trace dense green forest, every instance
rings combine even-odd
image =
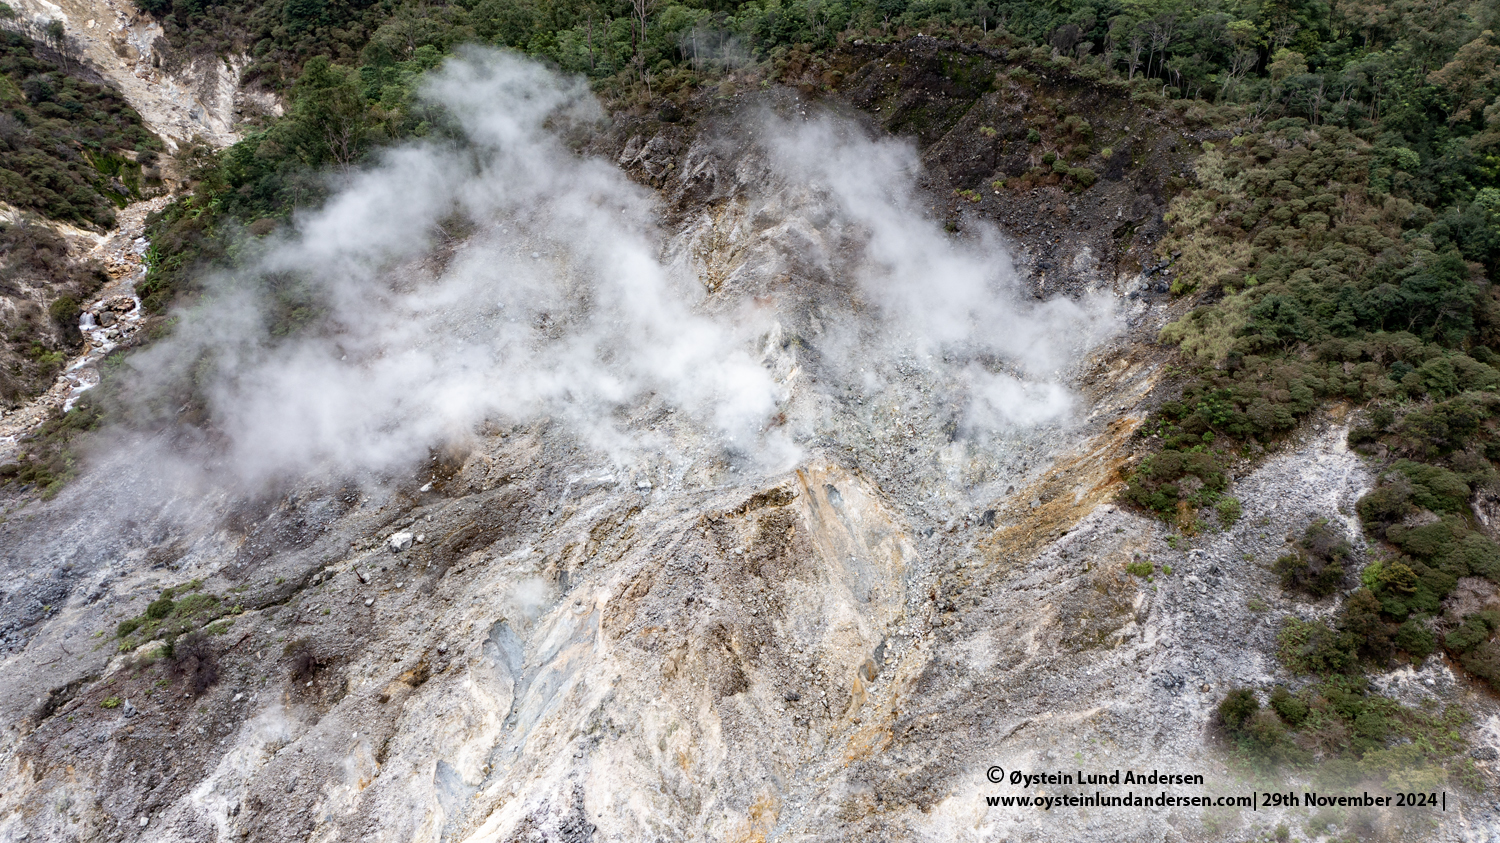
[[[249,77],[288,80],[307,58],[319,55],[360,70],[366,81],[378,83],[382,72],[427,50],[439,56],[461,41],[477,41],[509,46],[549,60],[566,70],[604,79],[621,72],[665,75],[686,63],[698,71],[709,65],[767,59],[797,45],[820,50],[854,38],[901,38],[914,30],[980,40],[992,32],[1005,42],[1044,45],[1079,64],[1157,80],[1174,95],[1243,103],[1307,117],[1317,123],[1379,117],[1405,124],[1455,104],[1461,120],[1483,120],[1485,85],[1493,86],[1494,40],[1481,34],[1495,24],[1493,5],[1445,0],[1398,2],[1186,2],[1182,0],[1033,3],[980,0],[794,0],[790,2],[689,2],[569,0],[556,3],[514,0],[443,3],[319,0],[225,3],[196,0],[147,0],[141,6],[160,17],[183,52],[222,51],[228,44],[250,50],[257,59]]]
[[[1172,2],[1087,3],[849,2],[534,2],[507,0],[450,3],[301,0],[223,4],[191,0],[148,0],[143,7],[160,17],[181,55],[244,49],[255,58],[244,80],[284,92],[294,104],[289,117],[247,139],[199,174],[207,181],[198,201],[214,203],[213,215],[171,239],[166,254],[216,228],[218,214],[248,224],[319,196],[312,169],[353,164],[382,142],[429,131],[432,123],[411,104],[412,82],[461,42],[506,45],[591,77],[615,107],[637,107],[713,91],[735,70],[771,75],[815,65],[851,41],[890,41],[921,32],[1009,52],[1018,63],[1039,64],[1084,79],[1126,79],[1137,99],[1193,98],[1213,108],[1213,121],[1241,136],[1204,162],[1246,207],[1212,209],[1249,231],[1281,196],[1284,171],[1333,156],[1341,160],[1333,172],[1373,199],[1396,201],[1386,216],[1402,236],[1418,224],[1439,251],[1493,271],[1500,256],[1496,180],[1500,167],[1500,45],[1494,4],[1447,2],[1406,3]],[[1223,334],[1238,331],[1244,315],[1236,312],[1216,328],[1206,313],[1177,337],[1194,349],[1223,346]],[[1202,279],[1199,293],[1260,282],[1262,275],[1236,267]],[[1328,216],[1343,194],[1331,189],[1287,200],[1317,206],[1296,213]],[[152,281],[154,305],[168,300],[179,260]],[[1387,309],[1365,321],[1388,328],[1403,314]],[[1178,213],[1209,213],[1207,190],[1198,190],[1199,200]],[[1316,163],[1295,182],[1304,186],[1320,174]]]

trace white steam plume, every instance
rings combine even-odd
[[[421,95],[454,117],[463,142],[419,142],[392,149],[279,239],[247,270],[213,280],[204,304],[185,315],[175,336],[137,357],[136,370],[178,379],[193,365],[237,474],[250,481],[314,471],[387,471],[412,463],[444,439],[462,435],[483,420],[555,419],[618,458],[665,446],[620,422],[622,411],[653,400],[681,412],[727,448],[764,455],[783,467],[797,452],[769,422],[787,395],[753,351],[774,317],[760,308],[717,306],[709,316],[699,280],[662,264],[651,195],[610,164],[574,154],[559,137],[560,127],[586,126],[604,116],[584,85],[510,54],[474,50],[450,61],[427,82]],[[972,424],[1027,424],[1059,418],[1068,408],[1067,392],[1050,375],[1100,320],[1071,302],[1018,305],[1014,273],[994,237],[962,246],[924,216],[914,198],[915,155],[907,144],[866,139],[829,121],[770,127],[766,151],[786,172],[811,183],[863,246],[851,271],[877,322],[844,330],[868,338],[851,344],[847,353],[880,353],[880,336],[896,347],[939,356],[960,353],[955,370],[970,387]],[[272,341],[268,316],[273,310],[265,278],[299,290],[323,307],[328,324],[297,338]],[[1012,372],[975,361],[999,356]]]
[[[185,321],[177,339],[144,356],[140,369],[157,369],[211,351],[219,374],[208,390],[212,412],[245,475],[255,477],[316,467],[384,469],[412,460],[438,441],[487,418],[555,417],[572,423],[599,445],[622,447],[610,418],[616,407],[654,396],[701,419],[727,439],[751,447],[775,406],[776,385],[748,351],[758,326],[711,321],[693,310],[702,288],[669,276],[656,259],[649,195],[611,166],[572,154],[545,124],[601,116],[585,87],[511,55],[475,52],[450,63],[426,85],[423,96],[447,108],[465,133],[464,146],[424,143],[397,148],[360,175],[242,276],[220,279],[212,302]],[[335,331],[289,342],[266,343],[267,302],[257,300],[245,278],[278,274],[302,279],[325,305]],[[440,268],[427,259],[440,245],[441,225],[466,220],[475,230]]]
[[[920,164],[915,148],[902,140],[869,138],[855,123],[828,118],[796,124],[771,118],[766,133],[775,167],[788,183],[800,185],[831,218],[820,226],[856,243],[855,257],[838,268],[853,277],[870,310],[863,336],[846,344],[845,355],[852,360],[888,359],[903,353],[957,363],[968,393],[968,426],[978,429],[1059,421],[1072,409],[1073,396],[1058,380],[1061,369],[1115,328],[1112,297],[1094,296],[1080,304],[1061,297],[1044,302],[1030,302],[995,228],[971,219],[972,236],[954,239],[920,204],[923,195],[916,185]]]

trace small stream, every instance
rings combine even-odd
[[[143,259],[150,244],[143,235],[132,242],[130,250],[140,261],[139,265],[127,275],[108,286],[103,294],[90,303],[80,316],[79,328],[85,339],[85,352],[72,361],[61,376],[69,385],[61,407],[65,413],[70,411],[84,392],[98,385],[101,379],[97,363],[140,329],[145,314],[141,301],[135,290],[136,284],[143,280],[147,270]]]
[[[145,256],[150,246],[145,233],[145,218],[173,201],[169,195],[130,204],[118,213],[116,228],[100,239],[83,257],[101,262],[111,280],[83,308],[79,325],[85,341],[83,351],[72,359],[47,391],[0,419],[0,465],[15,458],[20,439],[47,420],[55,407],[70,412],[82,395],[100,382],[99,362],[140,330],[146,316],[135,287],[146,276]]]

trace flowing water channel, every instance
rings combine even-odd
[[[163,196],[130,204],[118,213],[116,229],[104,235],[82,258],[100,262],[111,280],[83,307],[79,327],[85,341],[82,351],[71,359],[48,390],[25,405],[0,419],[0,463],[12,460],[21,439],[48,419],[55,407],[69,412],[82,395],[100,382],[99,364],[107,355],[136,334],[146,317],[136,287],[146,276],[145,256],[150,246],[145,235],[146,217],[170,204],[171,197]]]

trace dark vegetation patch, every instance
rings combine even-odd
[[[43,498],[52,498],[78,471],[77,439],[100,426],[103,419],[98,397],[91,392],[83,395],[68,414],[57,412],[22,440],[16,462],[0,465],[0,487],[14,485],[37,488]]]
[[[0,30],[0,163],[0,199],[58,221],[101,230],[113,226],[115,209],[138,197],[157,175],[154,165],[162,143],[145,128],[138,114],[116,92],[86,80],[38,57],[36,45],[26,35]]]
[[[1394,792],[1428,792],[1454,781],[1473,787],[1482,780],[1465,753],[1467,747],[1457,731],[1469,718],[1459,706],[1448,706],[1439,711],[1406,707],[1373,691],[1363,678],[1336,676],[1310,684],[1295,692],[1279,684],[1266,695],[1264,705],[1259,691],[1244,687],[1229,690],[1216,709],[1217,730],[1239,764],[1256,771],[1304,771],[1320,786],[1372,785]]]
[[[335,704],[348,693],[348,682],[339,669],[340,655],[306,637],[290,640],[283,648],[283,654],[294,694],[313,700],[324,706]],[[423,662],[413,671],[408,671],[399,678],[414,688],[427,680],[431,669]]]
[[[78,326],[81,307],[108,279],[99,265],[74,259],[61,235],[27,214],[12,223],[0,223],[0,337],[0,406],[15,406],[27,398],[46,390],[83,341]]]
[[[1500,640],[1496,634],[1500,629],[1500,611],[1490,609],[1466,615],[1459,626],[1445,636],[1444,643],[1448,650],[1456,655],[1464,668],[1473,674],[1489,681],[1493,686],[1500,687]]]
[[[1313,412],[1334,403],[1358,406],[1348,444],[1374,461],[1380,481],[1357,505],[1374,557],[1349,593],[1351,556],[1333,537],[1306,537],[1275,565],[1285,587],[1318,596],[1343,593],[1343,606],[1332,623],[1293,621],[1283,634],[1283,656],[1292,667],[1327,677],[1351,675],[1401,656],[1419,660],[1442,645],[1476,676],[1494,678],[1487,643],[1459,650],[1443,634],[1460,620],[1443,616],[1443,602],[1465,576],[1500,581],[1500,546],[1478,526],[1471,503],[1500,484],[1500,292],[1492,283],[1500,264],[1500,171],[1484,163],[1500,153],[1500,81],[1491,72],[1500,47],[1487,21],[1455,16],[1421,36],[1402,24],[1376,28],[1357,46],[1343,8],[1312,12],[1286,46],[1263,55],[1267,86],[1260,90],[1266,123],[1225,123],[1222,139],[1203,143],[1194,180],[1173,199],[1158,254],[1171,259],[1173,293],[1197,298],[1198,307],[1161,332],[1186,362],[1179,399],[1166,402],[1141,430],[1150,453],[1130,471],[1124,500],[1194,530],[1234,473],[1296,430]],[[1308,83],[1346,85],[1337,104],[1306,95]],[[1402,79],[1381,92],[1368,86],[1376,69]]]
[[[217,635],[227,631],[232,621],[225,617],[240,612],[240,606],[231,606],[222,597],[202,591],[203,584],[200,579],[164,589],[146,608],[142,614],[120,621],[115,630],[119,652],[129,652],[150,641],[160,640],[164,642],[163,655],[174,660],[174,669],[194,682],[206,681],[210,685],[215,679],[202,679],[211,673],[216,677],[216,668],[210,660],[210,650],[202,637],[206,634]],[[177,659],[176,649],[180,639],[187,647],[181,660]]]
[[[303,637],[287,643],[283,649],[283,655],[287,658],[291,679],[294,684],[303,684],[313,680],[316,675],[328,666],[328,661],[318,655],[312,643]]]
[[[1277,559],[1274,568],[1286,589],[1303,591],[1315,597],[1325,597],[1338,591],[1344,582],[1345,570],[1344,565],[1349,559],[1351,548],[1341,529],[1330,525],[1326,519],[1319,519],[1308,526],[1293,552]]]
[[[219,668],[216,652],[206,634],[200,631],[193,631],[176,640],[170,647],[168,673],[182,684],[194,696],[201,695],[219,680]]]

